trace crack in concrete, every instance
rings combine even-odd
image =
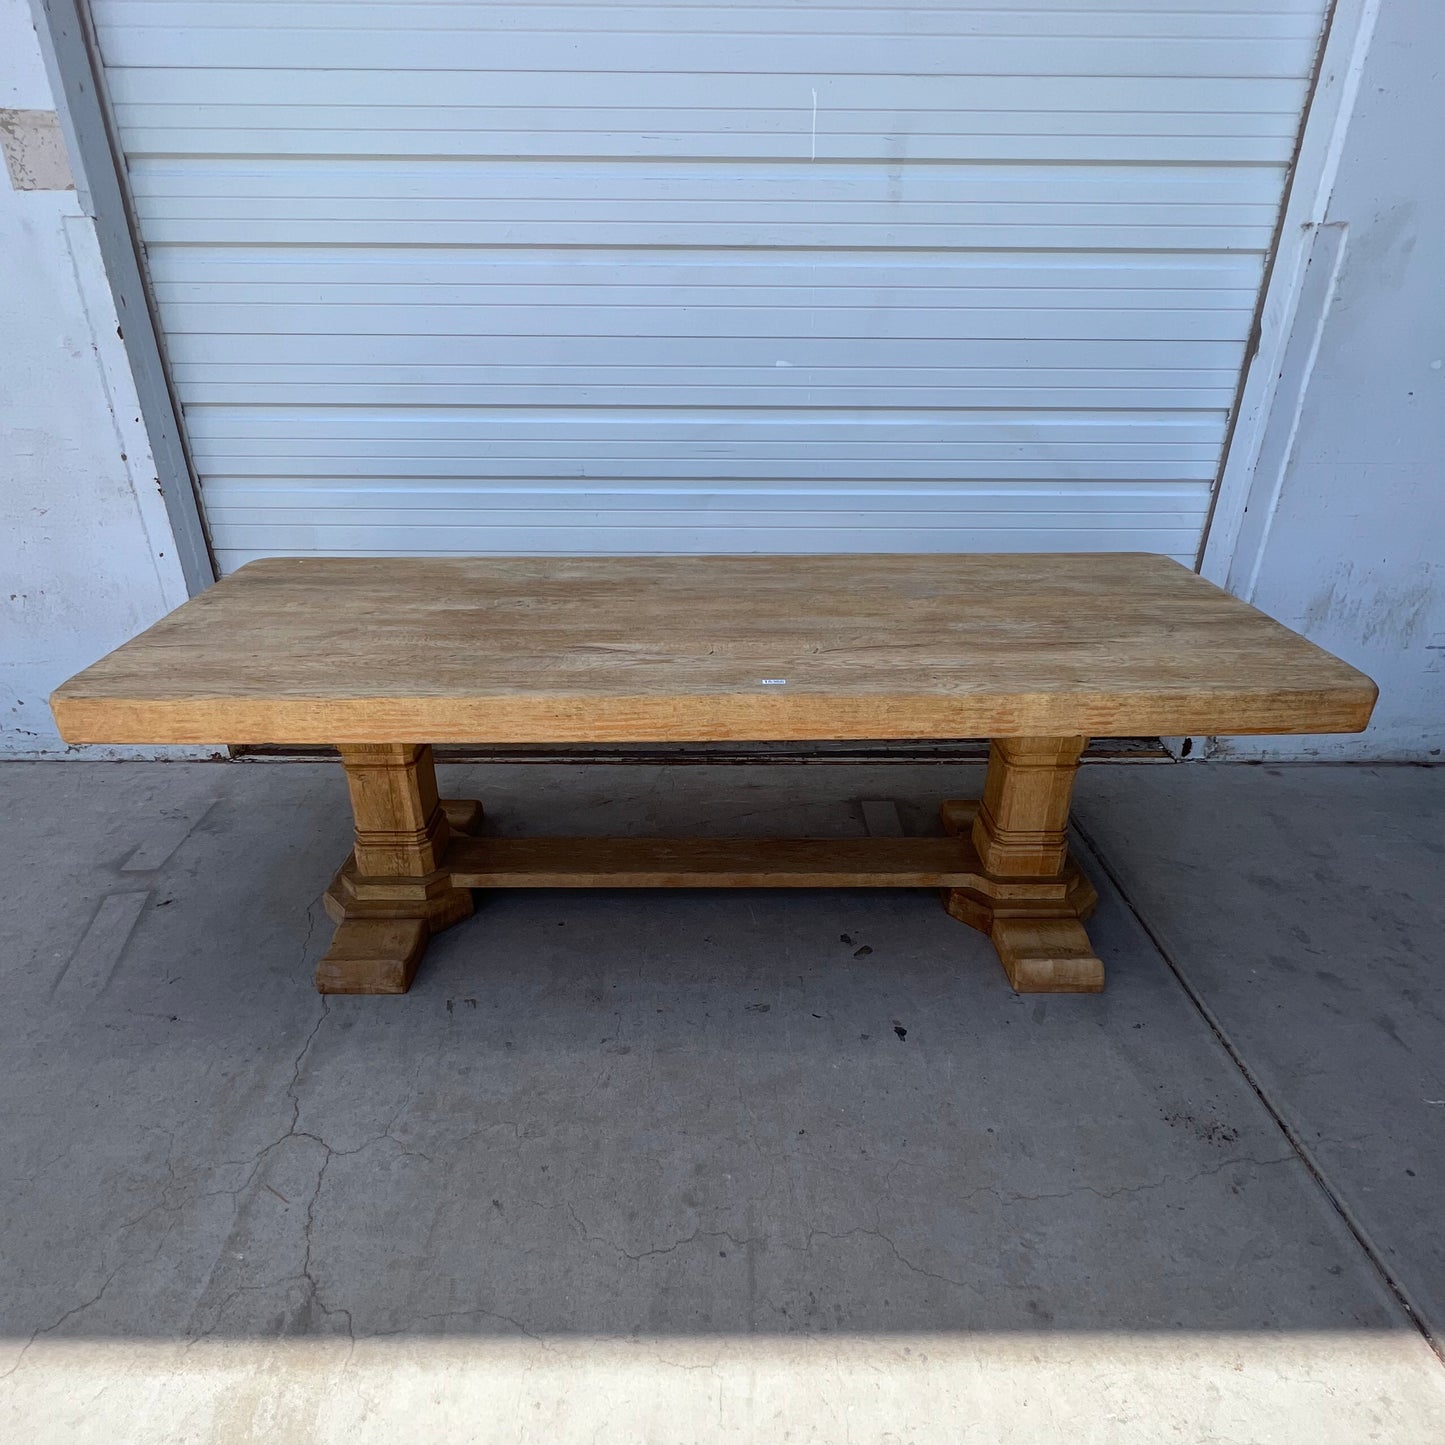
[[[986,1293],[980,1286],[971,1281],[962,1280],[925,1268],[906,1257],[891,1236],[882,1230],[876,1222],[871,1228],[861,1226],[839,1233],[815,1229],[811,1229],[800,1252],[811,1251],[815,1239],[820,1237],[839,1240],[858,1235],[875,1238],[885,1244],[898,1262],[911,1272],[981,1295]],[[784,1244],[785,1248],[798,1248]]]
[[[268,1288],[292,1279],[305,1280],[313,1303],[327,1318],[343,1315],[353,1350],[356,1338],[350,1310],[326,1303],[312,1269],[312,1230],[316,1203],[332,1158],[358,1153],[388,1138],[405,1154],[420,1153],[406,1149],[391,1133],[404,1109],[395,1114],[384,1132],[348,1150],[337,1150],[321,1137],[299,1127],[302,1108],[300,1081],[304,1064],[330,1011],[329,1000],[323,996],[319,1016],[296,1054],[285,1093],[291,1102],[291,1122],[287,1130],[248,1159],[222,1161],[190,1172],[189,1176],[178,1176],[174,1164],[175,1132],[152,1125],[168,1138],[167,1183],[161,1188],[164,1195],[184,1187],[186,1179],[242,1163],[251,1166],[244,1180],[234,1188],[204,1190],[178,1202],[165,1197],[117,1227],[116,1237],[122,1237],[147,1219],[159,1213],[179,1214],[199,1199],[240,1196],[251,1188],[267,1156],[293,1138],[319,1146],[325,1153],[308,1203],[302,1232],[305,1248],[301,1272],[263,1285],[240,1285],[230,1292],[214,1314],[213,1323],[194,1338],[203,1339],[215,1332],[227,1306],[242,1293]],[[52,1323],[34,1329],[11,1367],[0,1376],[3,1381],[19,1370],[35,1342],[97,1304],[121,1270],[134,1261],[123,1260],[110,1270],[95,1296],[68,1309]],[[315,925],[315,907],[308,911],[308,931],[301,949],[305,957]],[[155,1258],[174,1225],[174,1218],[162,1234],[151,1259]]]
[[[301,1070],[307,1055],[312,1047],[321,1027],[329,1016],[330,1008],[329,996],[322,995],[320,1015],[293,1062],[292,1076],[286,1091],[293,1104],[292,1123],[290,1133],[294,1133],[300,1116],[301,1103],[298,1091]]]
[[[725,1238],[737,1248],[770,1246],[800,1253],[809,1252],[819,1238],[842,1240],[858,1236],[876,1238],[888,1248],[897,1261],[911,1272],[980,1294],[979,1285],[929,1269],[907,1257],[876,1219],[872,1226],[858,1226],[839,1232],[810,1228],[802,1245],[765,1237],[740,1237],[726,1230],[697,1228],[670,1243],[634,1252],[607,1237],[592,1233],[569,1200],[565,1205],[581,1238],[588,1243],[603,1245],[633,1263],[672,1253],[700,1240]],[[1076,1185],[1066,1190],[1034,1194],[1008,1193],[988,1184],[956,1196],[958,1202],[990,1192],[1008,1204],[1064,1199],[1079,1193],[1089,1193],[1106,1200],[1172,1186],[1185,1186],[1233,1167],[1247,1165],[1262,1168],[1296,1161],[1293,1152],[1267,1158],[1238,1156],[1183,1176],[1171,1176],[1103,1191],[1091,1185]]]
[[[1104,1190],[1085,1184],[1076,1185],[1061,1191],[1034,1194],[1006,1193],[993,1186],[981,1186],[958,1196],[957,1200],[966,1200],[984,1192],[994,1193],[1005,1203],[1035,1202],[1062,1199],[1078,1193],[1090,1193],[1101,1199],[1108,1200],[1127,1195],[1150,1191],[1172,1185],[1186,1185],[1203,1178],[1210,1177],[1236,1165],[1249,1165],[1263,1167],[1292,1162],[1297,1157],[1291,1152],[1263,1159],[1246,1156],[1237,1156],[1181,1177],[1168,1175],[1156,1180]]]
[[[99,1289],[91,1298],[69,1308],[50,1324],[38,1327],[29,1335],[11,1367],[0,1374],[0,1381],[8,1379],[20,1369],[28,1353],[41,1336],[53,1333],[61,1328],[70,1320],[97,1305],[123,1269],[134,1263],[153,1263],[159,1256],[176,1222],[173,1217],[161,1234],[149,1256],[144,1260],[124,1258],[108,1271]],[[168,1211],[174,1214],[184,1208],[184,1204],[172,1205],[161,1204],[150,1208],[124,1223],[117,1229],[113,1238],[120,1239],[139,1223],[157,1212]],[[168,1137],[170,1148],[167,1159],[168,1173],[174,1183],[175,1173],[172,1161],[175,1139],[174,1133],[156,1126],[151,1126]],[[107,1246],[101,1245],[101,1269],[105,1270]]]
[[[769,1241],[765,1238],[738,1237],[725,1230],[704,1230],[700,1225],[690,1234],[668,1245],[631,1253],[615,1242],[589,1232],[572,1204],[567,1202],[566,1207],[583,1240],[589,1243],[601,1244],[611,1249],[624,1258],[637,1262],[643,1259],[672,1253],[701,1238],[725,1238],[737,1248],[744,1248],[750,1245],[766,1245]]]
[[[39,1327],[31,1333],[12,1366],[0,1376],[0,1381],[10,1378],[20,1369],[26,1356],[38,1339],[59,1329],[71,1318],[91,1308],[99,1302],[124,1265],[123,1261],[109,1272],[95,1295],[83,1302],[68,1309],[50,1325]]]
[[[309,1287],[311,1302],[329,1319],[335,1316],[344,1316],[349,1344],[348,1355],[342,1366],[349,1364],[355,1351],[356,1337],[351,1310],[341,1306],[330,1306],[322,1296],[320,1284],[312,1269],[314,1211],[322,1189],[327,1172],[337,1152],[319,1141],[327,1152],[317,1173],[316,1183],[307,1204],[303,1232],[305,1250],[300,1273]],[[360,1152],[360,1148],[346,1153]]]

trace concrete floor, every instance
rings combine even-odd
[[[55,764],[0,767],[4,1014],[0,1017],[1,1439],[30,1442],[714,1442],[1428,1442],[1443,1438],[1445,1369],[1425,1338],[1445,1334],[1441,1213],[1445,1190],[1443,770],[1140,765],[1086,768],[1077,813],[1104,901],[1091,929],[1111,976],[1104,996],[1023,998],[1009,992],[986,940],[950,920],[928,893],[507,893],[435,942],[408,997],[319,999],[309,974],[331,931],[316,898],[348,844],[342,783],[334,765]],[[451,768],[444,790],[483,798],[503,831],[857,834],[863,799],[895,799],[909,831],[932,830],[937,799],[978,793],[974,769],[891,767]]]

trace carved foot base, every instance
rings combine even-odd
[[[318,964],[315,975],[315,988],[322,994],[402,994],[408,991],[431,933],[424,919],[364,919],[342,920],[337,929],[331,947]]]
[[[470,890],[453,886],[450,873],[443,869],[421,878],[374,878],[358,876],[354,860],[349,857],[322,898],[327,912],[339,924],[331,946],[318,964],[314,979],[318,992],[345,994],[398,994],[407,992],[430,936],[471,916],[475,908]],[[445,800],[441,803],[451,832],[471,836],[481,827],[483,806],[474,800]]]
[[[1095,993],[1104,988],[1104,966],[1095,955],[1085,930],[1077,919],[1038,919],[996,918],[989,933],[1012,988],[1019,993]]]
[[[981,874],[976,887],[943,890],[942,901],[949,915],[990,936],[1011,986],[1018,993],[1089,993],[1102,991],[1105,979],[1104,966],[1095,954],[1081,921],[1090,916],[1098,900],[1095,890],[1071,859],[1067,861],[1061,878],[1045,880],[1003,879]],[[940,810],[946,831],[956,836],[968,837],[979,805],[974,801],[950,801]]]

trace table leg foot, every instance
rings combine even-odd
[[[445,861],[453,835],[472,834],[480,828],[484,809],[476,800],[442,800],[438,797],[431,747],[418,744],[348,744],[339,748],[353,807],[355,847],[323,896],[324,906],[338,926],[334,942],[316,969],[315,986],[322,993],[398,994],[408,990],[430,936],[472,915],[472,892],[454,885]]]
[[[1012,987],[1019,993],[1074,993],[1102,991],[1105,967],[1095,954],[1082,922],[1093,911],[1098,895],[1068,853],[1066,829],[1072,783],[1085,742],[1082,737],[998,739],[992,743],[984,797],[981,801],[945,802],[940,813],[946,833],[965,841],[977,859],[978,879],[971,887],[945,890],[942,902],[951,916],[989,935]]]
[[[426,925],[430,934],[438,933],[472,916],[474,909],[473,893],[468,889],[452,886],[449,872],[442,870],[424,879],[378,879],[359,876],[353,860],[348,860],[337,874],[323,896],[323,904],[330,917],[338,923],[355,920],[418,919]]]
[[[360,918],[341,921],[330,948],[317,965],[314,987],[322,994],[400,994],[407,993],[431,933],[425,919]]]
[[[1104,988],[1104,967],[1094,952],[1083,925],[1075,918],[996,918],[988,931],[1012,988],[1019,993],[1098,993]]]
[[[319,993],[395,994],[407,992],[430,936],[471,916],[475,908],[471,891],[452,887],[444,871],[424,880],[358,878],[353,860],[348,860],[323,896],[324,908],[338,925],[333,944],[319,964],[314,979]]]
[[[1095,892],[1081,875],[1075,876],[1067,913],[1050,916],[1047,912],[998,915],[988,897],[972,890],[942,890],[943,907],[952,917],[990,936],[1011,986],[1018,993],[1065,992],[1100,992],[1104,986],[1104,966],[1095,954],[1082,922],[1094,908]]]

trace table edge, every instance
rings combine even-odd
[[[1025,736],[1220,736],[1355,733],[1367,728],[1379,690],[1363,673],[1357,680],[1317,689],[1249,689],[1202,698],[1116,694],[992,694],[985,698],[947,698],[939,695],[793,694],[702,694],[673,697],[577,694],[455,698],[184,698],[88,696],[64,683],[49,699],[58,728],[66,743],[315,745],[354,742],[512,743],[854,741]]]

